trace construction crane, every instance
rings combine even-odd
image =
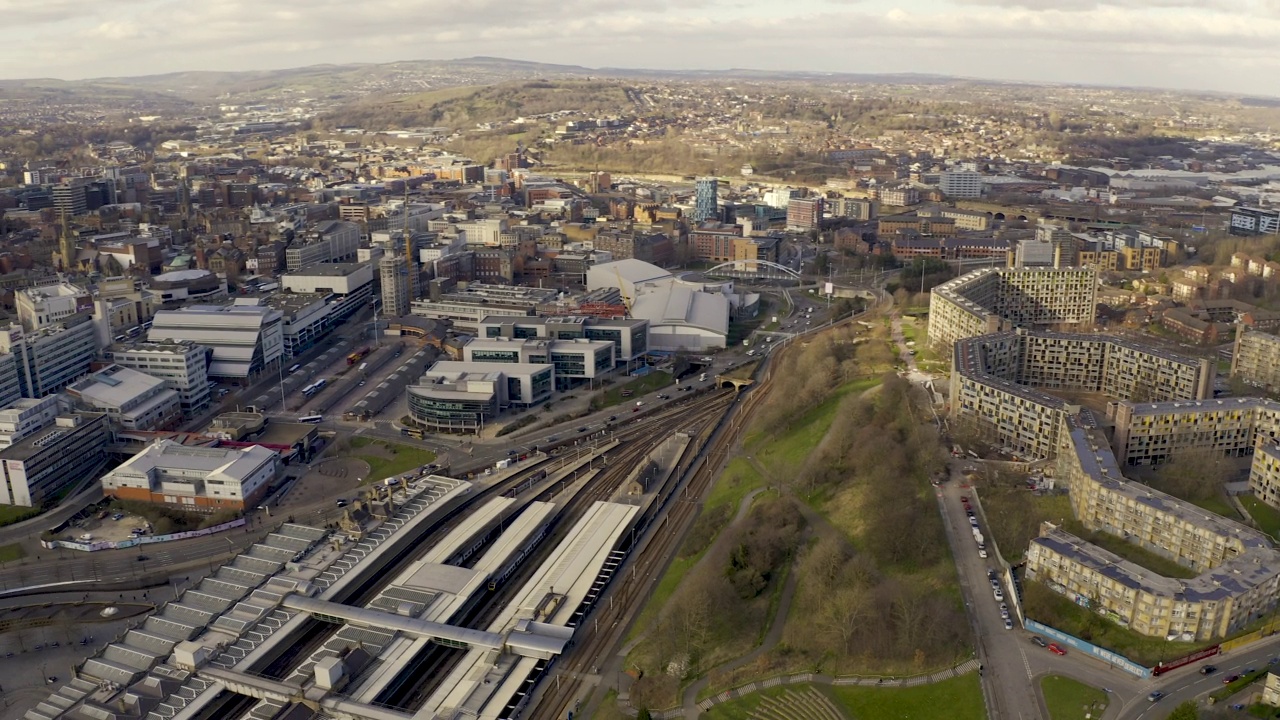
[[[621,299],[627,311],[628,318],[630,317],[632,308],[633,299],[628,296],[623,278],[616,264],[613,269],[618,280],[618,287]]]

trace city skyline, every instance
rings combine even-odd
[[[0,0],[13,39],[0,54],[0,77],[80,79],[200,71],[283,69],[325,63],[368,63],[489,56],[600,68],[713,71],[720,69],[862,73],[923,73],[1007,81],[1150,87],[1280,96],[1280,54],[1269,52],[1271,39],[1280,35],[1280,3],[1268,0],[1228,3],[1223,0],[925,0],[797,0],[782,6],[757,0],[696,0],[691,3],[658,2],[645,4],[534,1],[513,6],[485,0],[460,7],[436,0],[410,0],[353,14],[351,5],[325,0],[305,4],[278,0],[265,8],[238,0],[203,6],[179,5],[168,0],[128,0],[122,5],[95,6],[64,0],[19,8],[13,0]]]

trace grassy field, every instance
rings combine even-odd
[[[610,389],[592,399],[590,404],[593,410],[598,410],[618,405],[622,403],[631,401],[633,397],[640,396],[673,384],[672,376],[668,373],[659,371],[634,379]],[[623,397],[623,391],[631,391],[634,395],[630,397]]]
[[[1108,695],[1101,690],[1068,678],[1054,675],[1050,675],[1041,679],[1040,685],[1051,720],[1084,720],[1091,717],[1100,717],[1108,704]]]
[[[766,480],[745,458],[737,457],[730,461],[721,475],[714,484],[704,502],[704,511],[726,504],[732,504],[731,512],[736,512],[736,506],[748,493],[765,485]]]
[[[1262,502],[1252,495],[1241,495],[1238,499],[1261,530],[1280,540],[1280,511]]]
[[[0,526],[12,524],[40,514],[41,510],[37,508],[26,507],[10,505],[0,505]]]
[[[369,463],[371,470],[366,482],[373,482],[404,473],[435,461],[436,454],[423,448],[360,437],[353,437],[350,445],[355,450],[367,449],[365,453],[353,452],[351,456]]]
[[[1025,581],[1024,586],[1024,604],[1027,616],[1099,646],[1116,652],[1140,664],[1151,666],[1161,661],[1181,657],[1204,647],[1208,643],[1169,642],[1160,637],[1149,637],[1120,626],[1077,604],[1035,581]]]
[[[18,560],[25,556],[25,552],[21,546],[17,543],[0,546],[0,563]]]
[[[1195,505],[1218,515],[1234,520],[1241,520],[1240,516],[1236,509],[1225,499],[1219,496],[1198,500],[1190,501]]]
[[[913,720],[930,720],[944,716],[950,720],[981,720],[986,717],[978,675],[971,673],[939,683],[905,688],[836,687],[817,687],[818,691],[827,695],[853,717],[868,720],[886,718]],[[776,697],[782,694],[784,688],[772,688],[767,690],[715,706],[701,716],[710,720],[748,720],[764,696]],[[803,686],[791,686],[796,690]]]

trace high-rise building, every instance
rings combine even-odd
[[[53,205],[57,215],[64,215],[69,217],[83,214],[87,212],[88,206],[86,188],[88,181],[81,178],[76,178],[52,187]]]
[[[1232,209],[1230,217],[1229,227],[1231,234],[1243,235],[1276,234],[1280,231],[1280,210],[1271,210],[1252,207],[1237,207]]]
[[[14,356],[22,397],[39,398],[59,391],[88,372],[98,350],[96,330],[89,312],[80,312],[30,332],[25,331],[21,325],[14,324],[5,332],[0,332],[0,350]]]
[[[408,262],[402,254],[388,254],[379,259],[379,268],[381,283],[383,314],[389,317],[400,317],[409,315],[412,299],[417,296],[417,271],[410,272]]]
[[[718,177],[698,177],[695,183],[695,205],[693,218],[696,223],[718,219]]]
[[[804,232],[820,229],[824,207],[823,197],[802,199],[798,198],[790,200],[787,207],[787,219],[786,223],[788,230]]]
[[[31,507],[41,505],[45,500],[67,488],[73,488],[95,477],[106,461],[106,447],[110,438],[106,415],[98,413],[70,413],[57,416],[53,422],[32,433],[0,452],[0,504]]]
[[[962,198],[977,198],[982,195],[983,183],[983,177],[980,173],[970,170],[962,169],[943,171],[940,176],[939,188],[947,197]]]

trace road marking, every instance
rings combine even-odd
[[[1019,652],[1021,656],[1026,670],[1027,676],[1030,680],[1032,677],[1032,673],[1029,662],[1029,659],[1024,648],[1019,645]]]

